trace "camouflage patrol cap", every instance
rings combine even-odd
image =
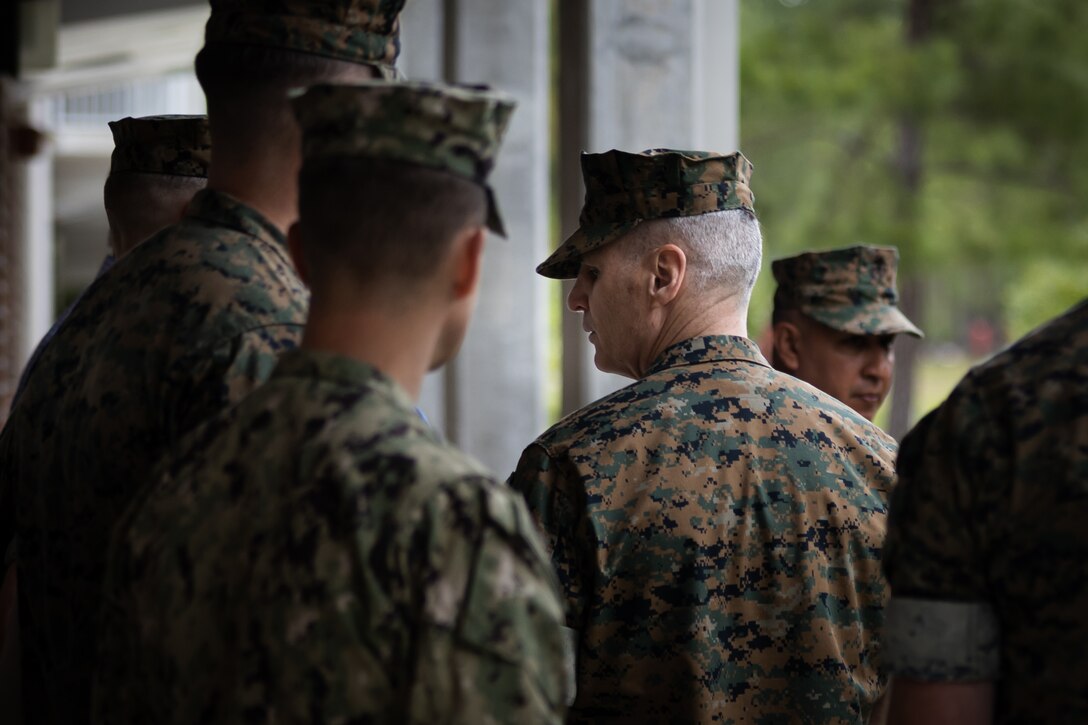
[[[506,236],[492,190],[487,181],[515,104],[512,100],[483,86],[457,86],[417,82],[392,83],[377,80],[351,85],[317,85],[296,96],[292,102],[303,136],[303,161],[321,158],[350,156],[389,159],[427,167],[462,177],[484,187],[488,200],[488,227],[499,235]]]
[[[775,309],[780,310],[794,309],[836,330],[863,335],[907,334],[923,338],[923,333],[899,310],[896,283],[898,252],[896,248],[860,245],[847,248],[805,253],[772,262],[773,275],[778,284],[774,299]]]
[[[399,15],[406,0],[211,0],[211,14],[205,28],[205,45],[217,43],[270,46],[375,66],[385,78],[396,78],[394,66],[400,50],[399,35]]]
[[[160,115],[134,118],[128,117],[108,124],[112,132],[115,146],[111,159],[110,174],[134,172],[207,178],[211,156],[211,142],[207,117],[202,115]]]
[[[641,221],[659,218],[691,216],[734,209],[745,209],[754,214],[753,196],[749,186],[752,164],[739,152],[724,154],[713,152],[653,149],[637,153],[614,150],[597,154],[582,153],[581,162],[586,191],[578,229],[536,268],[537,274],[558,279],[577,277],[582,255],[614,241],[631,230]]]

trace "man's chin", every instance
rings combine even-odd
[[[603,356],[599,348],[594,344],[595,349],[594,360],[594,364],[597,369],[603,373],[616,374],[622,374],[612,365],[610,363],[607,358]]]
[[[883,397],[865,396],[854,396],[852,399],[852,407],[861,415],[871,422],[875,417],[883,402]]]

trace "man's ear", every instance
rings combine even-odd
[[[776,367],[781,367],[787,372],[796,371],[800,366],[800,328],[792,322],[781,321],[773,324],[773,355]]]
[[[647,261],[652,275],[650,285],[650,296],[655,306],[664,306],[672,302],[679,294],[686,276],[686,255],[681,248],[673,244],[665,244],[651,252]]]
[[[299,276],[303,283],[309,286],[309,270],[305,260],[305,256],[303,252],[303,245],[299,223],[297,220],[289,227],[287,237],[289,254]]]
[[[474,294],[478,286],[481,270],[484,246],[486,237],[486,229],[482,226],[466,228],[457,237],[451,246],[453,279],[453,295],[456,300],[464,299]]]

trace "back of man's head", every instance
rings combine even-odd
[[[210,161],[211,143],[207,119],[203,116],[151,116],[138,118],[127,118],[109,123],[115,146],[111,161],[111,170],[104,187],[104,204],[110,224],[110,247],[114,256],[120,258],[153,234],[179,220],[192,197],[206,185]]]
[[[173,176],[147,173],[129,173],[107,177],[104,189],[104,202],[109,223],[111,252],[115,258],[121,258],[142,242],[162,229],[178,222],[194,195],[206,186],[207,178]]]
[[[395,75],[394,65],[399,51],[399,14],[406,0],[330,0],[323,2],[292,0],[270,3],[265,0],[214,0],[205,35],[205,46],[196,57],[196,74],[205,93],[217,149],[217,167],[221,164],[245,164],[269,155],[292,153],[297,145],[296,129],[287,96],[289,90],[325,82],[351,82],[377,77],[390,78]]]
[[[624,242],[631,257],[640,257],[648,251],[666,244],[675,244],[684,250],[687,259],[686,284],[691,293],[710,302],[728,298],[734,299],[737,308],[746,307],[760,270],[762,258],[762,236],[759,223],[754,214],[746,209],[735,209],[690,216],[655,219],[638,225]]]
[[[349,271],[359,289],[391,300],[412,296],[419,286],[426,284],[445,256],[449,243],[464,229],[485,226],[489,201],[485,191],[475,183],[440,171],[389,159],[336,157],[306,162],[300,175],[299,224],[311,288],[319,295],[330,275]]]
[[[359,289],[375,294],[403,296],[427,281],[444,256],[445,247],[464,230],[488,226],[501,235],[503,227],[487,180],[513,107],[512,101],[481,88],[376,81],[350,86],[316,86],[293,102],[303,133],[303,166],[300,176],[299,227],[308,274],[316,299],[329,276],[349,271]]]
[[[684,289],[710,305],[728,300],[737,313],[744,313],[762,260],[762,235],[754,210],[754,198],[749,184],[753,166],[743,154],[665,149],[652,149],[636,153],[617,150],[581,156],[586,191],[579,228],[536,268],[540,275],[555,278],[576,278],[583,256],[609,244],[621,244],[628,259],[640,259],[647,253],[670,243],[682,249],[686,258]]]

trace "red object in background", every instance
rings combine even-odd
[[[972,358],[981,358],[990,355],[995,348],[996,332],[994,326],[990,321],[984,318],[974,318],[969,322],[967,334],[968,350]]]

